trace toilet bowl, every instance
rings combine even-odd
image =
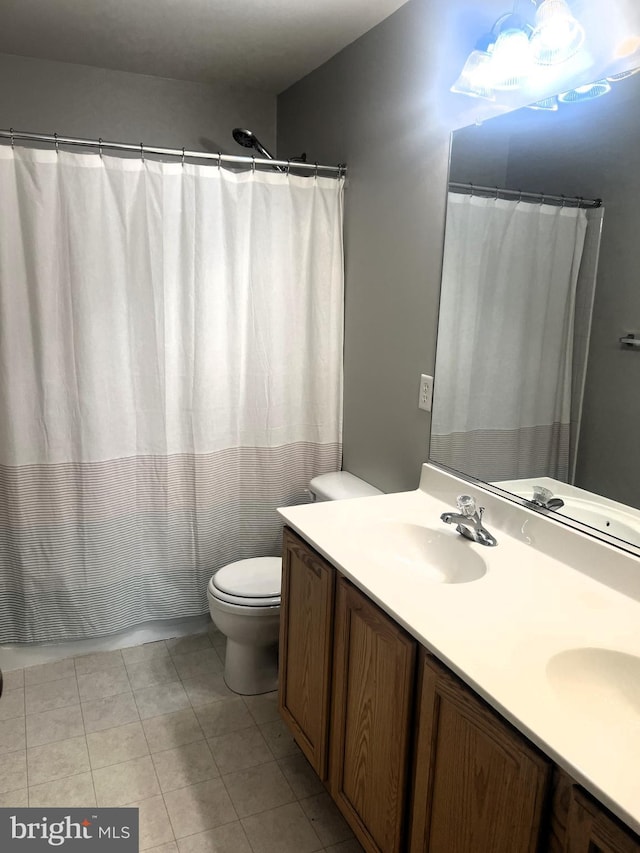
[[[237,561],[223,566],[210,579],[207,590],[209,607],[212,620],[220,632],[226,636],[224,679],[228,687],[237,694],[250,695],[269,692],[278,688],[278,646],[282,561],[280,557],[258,557]],[[337,472],[318,476],[311,481],[310,494],[313,501],[336,500],[382,494],[379,490],[347,472]]]
[[[248,695],[273,691],[277,686],[277,661],[282,561],[280,557],[262,557],[238,561],[224,566],[210,579],[208,587],[208,600],[211,617],[218,630],[227,637],[226,645],[224,678],[228,687],[236,693]]]

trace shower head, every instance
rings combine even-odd
[[[241,128],[235,128],[232,132],[234,140],[243,147],[255,149],[261,156],[267,159],[275,159],[271,153],[263,146],[253,132],[249,130]]]
[[[241,128],[234,128],[232,132],[232,136],[237,143],[243,147],[255,149],[263,158],[272,160],[276,159],[260,142],[256,136],[252,131]],[[300,162],[306,162],[306,152],[298,157],[289,158],[289,163]],[[289,170],[282,166],[274,165],[272,169],[282,172],[286,172]]]

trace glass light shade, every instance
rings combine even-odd
[[[490,82],[490,69],[492,57],[487,51],[474,50],[469,56],[460,75],[451,88],[452,92],[458,93],[490,100],[495,100],[495,94]]]
[[[510,28],[500,34],[491,50],[490,76],[492,88],[499,90],[514,90],[519,88],[526,80],[530,72],[532,64],[531,47],[527,33],[523,29]]]
[[[609,76],[605,79],[610,82],[617,82],[632,76],[640,72],[640,67],[632,69]]]
[[[558,95],[558,100],[563,103],[579,103],[600,97],[611,91],[611,84],[606,80],[602,80],[583,86],[581,86]]]
[[[544,65],[553,65],[561,63],[575,55],[583,45],[585,38],[585,31],[580,23],[573,15],[565,0],[545,0],[537,9],[535,27],[531,39],[534,58],[537,63]]]
[[[528,108],[534,110],[557,111],[559,107],[557,97],[554,96],[529,105],[528,104]]]

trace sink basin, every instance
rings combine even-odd
[[[586,524],[602,532],[627,541],[640,547],[640,529],[632,516],[626,514],[605,506],[568,496],[565,500],[565,506],[558,511],[558,515],[564,515],[579,522]]]
[[[470,541],[451,531],[439,531],[415,524],[392,521],[382,521],[374,527],[367,526],[363,533],[367,550],[374,552],[377,560],[385,563],[391,570],[401,568],[409,569],[418,573],[422,577],[437,583],[453,584],[470,582],[480,578],[487,572],[487,565]]]
[[[640,722],[640,657],[615,650],[585,647],[566,650],[552,657],[547,664],[546,672],[548,679],[558,696],[581,713],[607,720],[625,718]]]

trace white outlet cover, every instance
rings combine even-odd
[[[419,409],[426,411],[431,411],[433,390],[433,377],[426,374],[421,374],[420,385],[419,400],[418,405]]]

